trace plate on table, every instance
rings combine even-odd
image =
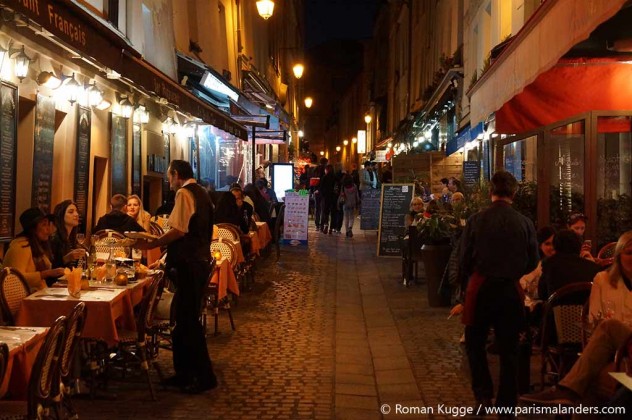
[[[129,238],[133,239],[137,239],[150,240],[148,241],[154,240],[159,238],[158,236],[145,232],[132,232],[128,231],[123,234]]]

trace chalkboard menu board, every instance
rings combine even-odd
[[[112,195],[117,194],[122,194],[127,195],[128,190],[127,169],[127,120],[129,119],[113,115],[112,118],[111,141],[111,157],[110,161],[111,173],[111,181]]]
[[[409,211],[411,201],[414,195],[414,184],[382,184],[382,204],[380,208],[380,220],[378,234],[378,243],[377,256],[401,256],[401,238],[404,232],[404,226],[405,216]]]
[[[87,215],[87,203],[89,179],[90,148],[91,138],[91,109],[80,106],[78,109],[78,117],[77,134],[75,166],[74,177],[74,200],[77,206],[78,211],[82,219],[85,220]]]
[[[16,189],[15,184],[16,175],[17,145],[17,108],[18,94],[17,87],[4,83],[0,84],[0,240],[10,239],[14,236],[15,204]]]
[[[132,148],[132,194],[136,195],[141,196],[141,127],[140,123],[134,123],[133,127]]]
[[[463,161],[463,182],[466,187],[474,187],[480,183],[481,174],[480,161]]]
[[[379,225],[380,200],[381,196],[381,190],[375,189],[369,189],[361,192],[361,217],[360,230],[377,230]]]
[[[33,165],[32,190],[32,197],[31,202],[33,207],[39,207],[46,212],[50,211],[53,158],[54,137],[55,127],[55,102],[52,98],[38,94],[37,99],[35,113],[34,152]]]

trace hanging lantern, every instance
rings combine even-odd
[[[89,106],[98,106],[103,100],[103,92],[96,86],[96,82],[93,82],[93,83],[89,85],[87,89],[88,99]]]
[[[274,5],[274,1],[270,0],[260,0],[256,2],[257,9],[260,16],[265,20],[269,19],[273,14],[275,3]]]
[[[133,110],[133,106],[131,102],[128,98],[127,96],[122,96],[122,98],[120,102],[119,101],[121,116],[125,118],[130,118],[132,114]]]
[[[313,103],[313,99],[310,97],[306,97],[304,100],[305,107],[309,109],[312,105]]]
[[[143,124],[147,124],[149,121],[149,114],[145,106],[143,105],[139,105],[134,112],[134,117],[139,123]]]
[[[15,62],[15,73],[16,77],[20,79],[20,83],[27,76],[30,62],[32,60],[25,54],[24,45],[18,53],[14,58]]]
[[[304,67],[302,64],[298,63],[293,66],[293,73],[296,79],[300,79],[302,76],[304,71]]]
[[[74,72],[71,77],[66,79],[66,80],[63,84],[66,92],[67,98],[72,106],[77,101],[80,92],[81,86],[75,78]]]

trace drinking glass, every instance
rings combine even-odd
[[[76,238],[77,242],[82,245],[84,245],[85,239],[85,235],[81,233],[77,233]]]
[[[116,275],[116,265],[114,261],[110,259],[105,264],[105,281],[109,283],[113,281]]]

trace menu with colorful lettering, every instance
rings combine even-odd
[[[111,173],[111,181],[112,195],[117,194],[127,195],[128,191],[127,166],[127,123],[129,119],[113,115],[112,118],[111,141],[111,157],[110,161]]]
[[[0,240],[11,239],[14,235],[15,209],[16,186],[15,181],[16,177],[17,141],[17,95],[18,97],[17,87],[4,83],[0,84]]]
[[[85,220],[87,216],[87,203],[89,179],[90,150],[91,136],[91,109],[80,106],[77,113],[78,117],[76,151],[74,178],[74,200],[81,218]]]
[[[405,217],[409,210],[411,201],[414,196],[414,184],[382,184],[382,198],[380,212],[380,220],[378,232],[378,243],[377,256],[388,256],[401,257],[401,249],[402,239],[405,229]]]
[[[287,190],[285,197],[284,229],[283,236],[283,243],[294,245],[302,244],[307,246],[308,237],[309,195],[306,193]]]
[[[50,212],[53,162],[53,155],[55,124],[55,102],[53,98],[38,94],[35,109],[35,125],[34,142],[33,163],[32,194],[31,205],[34,207],[39,207],[46,212]]]

